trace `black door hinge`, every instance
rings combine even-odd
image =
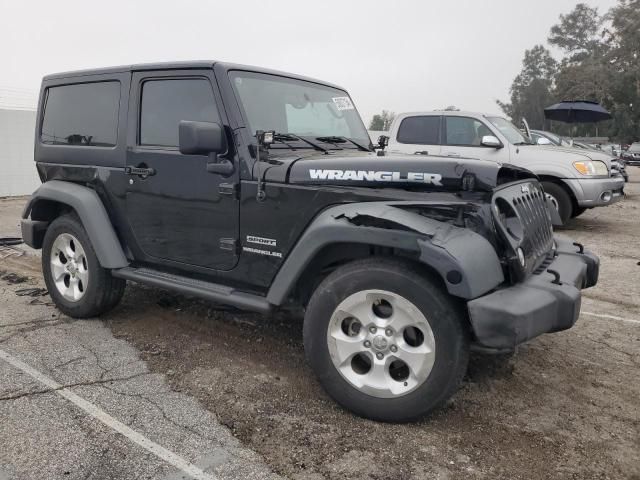
[[[230,251],[232,251],[237,254],[239,253],[239,248],[240,244],[238,239],[230,238],[221,238],[219,244],[220,249]]]
[[[238,198],[238,184],[234,183],[223,183],[219,184],[219,193],[222,195],[227,195],[235,197],[233,198]]]

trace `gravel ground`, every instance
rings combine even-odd
[[[178,296],[131,283],[121,306],[96,323],[107,327],[113,335],[134,347],[150,372],[163,375],[172,391],[194,398],[248,448],[258,453],[274,472],[293,479],[498,479],[541,479],[552,478],[585,479],[640,479],[640,255],[632,248],[640,233],[640,169],[632,168],[627,200],[610,207],[589,210],[563,231],[602,257],[600,283],[583,294],[583,313],[577,325],[570,330],[538,338],[520,347],[513,356],[472,356],[469,371],[461,389],[445,407],[421,422],[404,425],[381,424],[358,418],[341,409],[326,396],[304,362],[300,317],[289,313],[265,317]],[[0,233],[9,234],[25,200],[0,200]],[[0,268],[29,274],[38,281],[37,257],[0,260]]]

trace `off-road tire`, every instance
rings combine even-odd
[[[572,200],[570,196],[562,186],[552,182],[545,181],[541,183],[545,192],[553,197],[557,203],[558,209],[558,213],[563,225],[572,217],[574,209]]]
[[[112,276],[109,270],[102,268],[96,255],[90,240],[79,218],[74,214],[65,214],[55,219],[47,229],[43,242],[42,253],[42,266],[45,283],[49,293],[57,308],[66,315],[75,318],[88,318],[98,316],[107,312],[115,307],[121,301],[126,285],[126,281]],[[63,296],[58,289],[52,276],[51,257],[54,243],[60,234],[70,234],[80,243],[86,257],[89,279],[87,288],[82,297],[76,301],[70,301]]]
[[[325,390],[336,402],[357,415],[375,420],[389,422],[406,422],[421,418],[447,401],[458,389],[467,368],[469,352],[469,329],[462,304],[447,294],[438,278],[422,267],[410,262],[384,258],[372,258],[352,262],[336,270],[326,277],[313,294],[306,309],[303,332],[305,352],[307,360]],[[364,393],[347,381],[335,366],[330,354],[327,333],[333,313],[343,300],[356,293],[369,290],[380,290],[394,293],[411,302],[426,318],[432,331],[435,342],[435,360],[426,380],[409,393],[391,398],[381,398]]]

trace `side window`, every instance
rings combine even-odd
[[[412,144],[435,145],[440,144],[439,136],[440,122],[440,116],[414,116],[403,119],[398,129],[397,140],[398,143]]]
[[[482,137],[488,135],[493,135],[490,129],[480,121],[469,117],[462,117],[450,116],[446,118],[446,145],[455,146],[481,146]]]
[[[212,88],[210,82],[206,79],[170,79],[166,80],[147,80],[142,85],[142,92],[140,114],[139,141],[140,145],[172,147],[178,147],[178,127],[181,120],[212,122],[220,122],[220,117],[216,107]]]
[[[120,96],[120,83],[116,81],[101,82],[65,85],[48,88],[40,136],[42,143],[52,145],[90,146],[99,147],[114,147],[117,142],[117,131]]]

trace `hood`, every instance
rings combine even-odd
[[[449,191],[492,191],[496,186],[509,181],[536,177],[532,172],[515,166],[474,159],[419,155],[404,155],[392,154],[380,156],[374,153],[363,152],[322,154],[315,152],[303,155],[293,155],[291,151],[288,155],[270,153],[269,160],[270,166],[265,168],[264,177],[267,182],[273,182],[306,185],[336,185],[352,187],[397,188],[416,190]]]
[[[532,148],[538,151],[553,152],[557,156],[562,156],[564,159],[571,155],[571,161],[589,160],[602,161],[609,167],[611,162],[615,157],[606,153],[593,150],[582,149],[569,147],[533,145]]]

